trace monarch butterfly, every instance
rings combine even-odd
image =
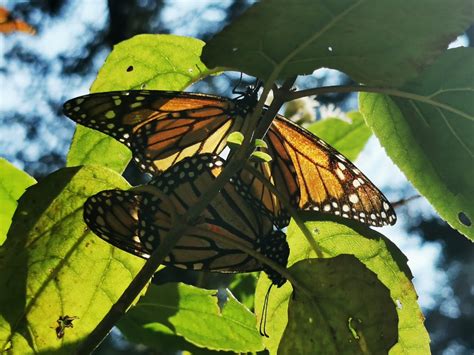
[[[203,153],[219,154],[225,149],[227,136],[232,132],[241,130],[246,116],[252,111],[257,99],[256,89],[233,100],[218,96],[183,92],[138,90],[136,91],[109,92],[86,95],[70,100],[64,104],[64,113],[74,121],[107,134],[121,142],[131,149],[135,160],[141,170],[156,175],[187,157]],[[353,219],[374,226],[394,224],[396,217],[392,207],[380,191],[345,157],[318,137],[277,114],[264,139],[268,146],[268,150],[273,159],[270,163],[260,163],[256,166],[294,206],[301,210],[312,210]],[[256,201],[280,216],[276,223],[281,227],[287,223],[287,214],[275,196],[251,174],[241,174],[242,185],[250,186]]]
[[[30,34],[35,34],[36,30],[31,26],[24,21],[12,18],[12,17],[7,9],[3,7],[0,7],[0,33],[9,33],[17,31],[24,32]]]
[[[225,162],[222,158],[208,154],[204,154],[184,159],[147,184],[128,191],[118,190],[103,191],[89,198],[84,205],[84,220],[93,232],[116,247],[143,258],[148,258],[154,249],[158,247],[177,218],[196,202],[207,186],[211,185],[219,174]],[[284,233],[274,228],[273,222],[267,215],[259,213],[247,199],[236,191],[234,184],[230,180],[207,207],[198,223],[187,230],[171,252],[164,260],[164,264],[180,268],[221,272],[234,272],[265,271],[275,285],[281,286],[286,280],[271,268],[237,248],[233,243],[237,242],[268,257],[280,265],[286,266],[289,250]]]

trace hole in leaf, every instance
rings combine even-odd
[[[463,224],[469,227],[470,226],[472,225],[471,219],[463,212],[459,212],[458,217],[459,221]]]
[[[147,84],[142,84],[141,87],[141,89],[145,89],[146,85]]]
[[[133,71],[134,67],[133,66],[129,66],[126,71],[129,72]]]
[[[397,308],[401,310],[403,307],[403,306],[400,300],[399,301],[397,298],[396,303]]]
[[[222,313],[223,309],[225,306],[228,300],[228,296],[225,290],[220,288],[216,291],[218,292],[212,296],[218,297],[217,298],[217,303],[220,313]]]

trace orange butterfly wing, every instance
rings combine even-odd
[[[237,112],[237,107],[233,101],[217,96],[184,92],[152,91],[142,90],[138,91],[111,92],[86,95],[70,100],[64,104],[64,113],[76,122],[109,135],[128,146],[134,152],[134,159],[138,164],[141,170],[155,175],[187,157],[203,153],[220,153],[226,145],[226,138],[229,133],[240,129],[243,123],[243,119]]]
[[[3,7],[0,7],[0,33],[8,34],[12,32],[24,32],[30,34],[35,34],[36,30],[31,26],[24,21],[12,18],[8,10]]]
[[[379,226],[395,223],[396,219],[395,213],[387,200],[379,190],[346,158],[336,150],[323,141],[304,129],[281,116],[277,116],[269,130],[266,138],[270,154],[274,160],[270,162],[275,185],[278,190],[287,192],[289,199],[297,199],[298,209],[319,211],[357,220],[370,225]]]

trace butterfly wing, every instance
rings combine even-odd
[[[219,154],[225,147],[228,134],[241,128],[243,119],[233,101],[223,97],[185,92],[139,90],[135,91],[109,92],[86,95],[70,100],[64,104],[64,114],[76,122],[104,133],[123,143],[132,150],[134,158],[141,170],[156,175],[185,158],[202,153],[214,153]]]
[[[224,165],[224,161],[217,156],[205,155],[185,159],[168,170],[161,176],[153,180],[147,185],[128,191],[115,190],[102,192],[92,197],[86,202],[84,215],[86,223],[98,235],[112,244],[135,255],[147,258],[161,242],[178,216],[186,212],[200,197],[202,193],[212,184]],[[263,250],[267,256],[285,266],[288,255],[288,246],[284,238],[271,238],[274,234],[272,220],[261,214],[237,191],[232,183],[227,183],[205,210],[197,223],[188,229],[165,260],[165,264],[186,269],[233,272],[255,271],[264,269],[260,262],[238,248],[239,244],[254,250]]]
[[[29,34],[35,34],[36,30],[31,26],[27,23],[21,20],[13,18],[8,10],[4,7],[0,7],[0,33],[8,34],[15,31],[28,33]]]
[[[351,162],[336,150],[323,141],[304,129],[281,116],[277,116],[269,130],[266,139],[270,154],[273,158],[271,172],[274,179],[276,188],[287,193],[290,200],[295,200],[295,193],[299,192],[296,198],[298,209],[319,211],[357,220],[363,223],[375,226],[381,226],[395,223],[396,219],[395,212],[386,198]]]

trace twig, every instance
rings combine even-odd
[[[393,208],[398,208],[403,206],[404,205],[408,204],[408,203],[421,197],[421,195],[417,194],[418,195],[414,195],[407,198],[402,199],[391,204]]]

